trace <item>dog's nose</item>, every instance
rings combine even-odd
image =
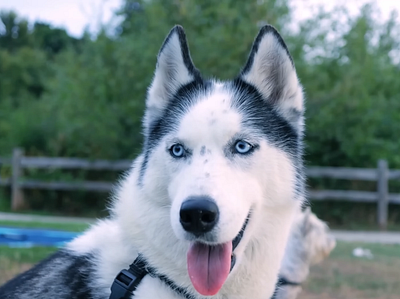
[[[188,232],[192,233],[196,236],[199,236],[204,233],[211,231],[218,221],[219,216],[219,212],[218,207],[209,197],[205,196],[199,196],[195,197],[191,197],[182,203],[180,210],[180,222],[183,228]]]

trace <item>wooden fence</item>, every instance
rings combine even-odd
[[[67,191],[77,190],[81,190],[101,192],[109,192],[112,188],[114,184],[109,182],[87,181],[75,182],[28,180],[23,178],[23,169],[71,169],[94,170],[121,171],[128,170],[132,162],[129,160],[111,161],[103,160],[91,160],[72,158],[25,157],[22,149],[14,149],[12,159],[0,158],[0,165],[7,165],[11,166],[11,177],[4,179],[0,178],[0,186],[11,186],[12,202],[12,209],[17,210],[24,206],[24,200],[23,189],[41,189]],[[314,200],[336,200],[358,202],[369,202],[377,204],[377,219],[379,226],[383,229],[387,227],[388,209],[389,203],[396,204],[400,204],[400,194],[393,194],[389,193],[389,180],[400,180],[400,170],[389,170],[386,160],[379,160],[376,169],[353,168],[331,167],[307,167],[306,172],[307,176],[313,178],[328,178],[348,180],[375,181],[377,187],[375,192],[347,190],[308,190],[308,198]]]

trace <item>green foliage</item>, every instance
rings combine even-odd
[[[298,45],[301,39],[303,44],[310,45],[314,53],[301,52],[298,67],[300,77],[304,85],[307,98],[307,160],[314,165],[368,167],[375,167],[377,160],[381,158],[387,159],[391,168],[400,167],[400,158],[395,153],[400,150],[400,144],[396,137],[400,129],[400,102],[398,98],[400,91],[400,66],[388,56],[390,52],[398,54],[399,36],[397,32],[395,15],[387,22],[380,24],[373,17],[374,7],[367,4],[356,18],[347,17],[346,25],[350,28],[345,31],[339,27],[335,19],[322,16],[327,25],[323,27],[316,26],[322,18],[311,19],[303,28],[297,39]],[[346,14],[341,14],[340,18],[346,18]]]
[[[19,19],[16,13],[12,11],[7,12],[5,11],[0,11],[0,23],[2,26],[4,31],[0,36],[0,47],[7,50],[11,52],[21,47],[26,46],[30,43],[31,39],[29,35],[28,22],[24,19]]]
[[[0,12],[0,23],[4,30],[0,34],[0,152],[1,156],[9,155],[14,147],[18,146],[26,148],[29,154],[46,154],[50,146],[47,143],[50,133],[54,134],[56,128],[51,124],[46,105],[42,99],[48,87],[48,82],[54,75],[56,67],[55,59],[58,52],[70,50],[76,52],[81,42],[67,35],[66,31],[62,29],[52,28],[47,24],[41,23],[35,23],[32,30],[26,20],[20,18],[13,12]]]

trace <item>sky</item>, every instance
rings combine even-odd
[[[118,20],[112,14],[120,7],[123,0],[0,0],[0,10],[14,10],[20,15],[32,22],[37,21],[42,21],[50,23],[57,27],[64,27],[72,35],[77,37],[81,36],[86,27],[90,32],[95,33],[101,23],[105,24],[114,23]],[[352,14],[356,14],[364,3],[369,2],[368,0],[333,0],[329,1],[323,0],[290,0],[294,9],[294,21],[300,21],[312,16],[315,7],[320,4],[329,9],[338,4],[344,4]],[[377,3],[382,13],[383,18],[388,18],[391,10],[395,9],[400,13],[400,0],[377,0]]]
[[[27,19],[32,22],[37,21],[43,21],[51,24],[57,27],[62,27],[67,29],[68,33],[79,38],[82,34],[87,26],[91,32],[95,32],[101,23],[112,22],[113,13],[121,6],[122,0],[0,0],[0,10],[14,10],[19,15]]]

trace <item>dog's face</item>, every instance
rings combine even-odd
[[[168,207],[171,228],[178,241],[188,243],[187,263],[189,275],[196,290],[203,295],[214,295],[219,291],[235,264],[239,262],[252,234],[269,228],[263,225],[266,210],[273,213],[285,208],[298,206],[302,191],[301,168],[301,146],[303,102],[301,86],[298,81],[293,64],[286,47],[276,30],[269,26],[264,27],[256,38],[247,63],[236,80],[228,82],[220,82],[203,79],[191,60],[183,29],[177,26],[170,32],[160,51],[153,83],[149,89],[144,123],[145,133],[145,153],[140,172],[139,185],[144,191],[151,195],[155,205],[161,208]]]

